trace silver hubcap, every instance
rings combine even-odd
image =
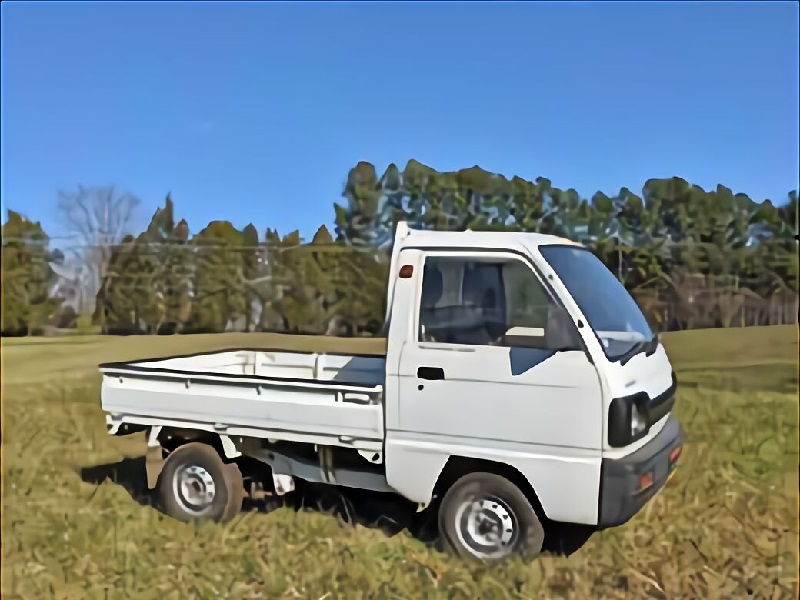
[[[502,501],[494,496],[472,498],[462,503],[456,514],[456,528],[460,541],[465,548],[478,558],[498,558],[510,555],[517,540],[519,529],[516,518],[510,508]]]
[[[204,468],[196,465],[186,465],[176,470],[173,480],[173,489],[175,497],[186,511],[199,515],[210,509],[215,496],[215,485],[212,477]]]

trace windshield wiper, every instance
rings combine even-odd
[[[645,352],[648,357],[656,351],[659,342],[657,334],[654,334],[652,339],[638,342],[632,345],[630,349],[618,357],[616,360],[619,360],[621,365],[625,365],[629,360],[639,353]]]

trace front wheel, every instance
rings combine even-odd
[[[241,472],[235,463],[224,463],[215,449],[207,444],[193,442],[179,447],[168,456],[159,479],[159,494],[163,508],[167,514],[181,521],[190,521],[204,519],[219,521],[226,521],[234,517],[241,509],[244,489]]]
[[[439,530],[445,544],[457,555],[485,560],[499,560],[516,553],[532,558],[540,553],[544,539],[544,529],[531,504],[519,488],[504,477],[490,473],[472,473],[462,477],[453,484],[444,496],[439,511]]]

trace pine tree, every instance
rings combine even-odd
[[[61,299],[48,297],[49,289],[54,280],[54,274],[48,264],[48,247],[49,239],[38,222],[32,222],[16,212],[9,210],[6,223],[2,227],[2,322],[0,326],[3,335],[25,335],[39,332],[42,326],[54,317],[61,303]]]

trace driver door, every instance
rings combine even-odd
[[[566,448],[599,449],[602,444],[602,398],[597,372],[583,350],[556,351],[545,348],[514,347],[507,342],[505,333],[512,329],[544,334],[548,311],[555,301],[528,261],[512,253],[490,251],[485,253],[427,252],[424,258],[423,280],[416,301],[415,337],[406,343],[399,359],[398,380],[399,403],[398,429],[430,442],[504,448],[568,455]]]

